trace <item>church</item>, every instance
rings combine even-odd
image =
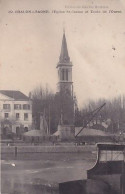
[[[69,135],[67,136],[70,136],[71,129],[73,129],[74,123],[74,101],[73,90],[72,71],[72,66],[73,66],[69,56],[68,51],[67,45],[65,32],[63,32],[63,36],[62,41],[61,51],[58,64],[56,65],[58,75],[57,92],[55,98],[57,110],[58,126],[58,130],[60,130],[60,127],[64,129],[61,130],[65,133],[64,131],[68,131]],[[66,134],[65,135],[66,137]]]

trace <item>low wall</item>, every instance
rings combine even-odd
[[[96,149],[97,149],[95,145],[91,145],[77,146],[60,146],[54,145],[56,146],[2,146],[1,149],[1,153],[16,153],[14,152],[21,153],[76,153],[89,152],[96,151]]]

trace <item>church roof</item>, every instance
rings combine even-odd
[[[62,45],[61,49],[60,58],[59,59],[61,63],[65,63],[70,62],[70,58],[68,54],[67,44],[66,40],[65,31],[63,34]]]
[[[16,100],[29,100],[29,99],[26,95],[19,91],[11,90],[0,90],[0,93],[7,96]]]

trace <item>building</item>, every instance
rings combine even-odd
[[[57,109],[57,114],[56,118],[58,118],[58,131],[54,134],[58,134],[59,135],[61,139],[69,139],[72,137],[74,137],[74,101],[73,90],[72,71],[72,66],[73,66],[68,53],[66,38],[65,33],[64,31],[63,36],[61,50],[61,51],[58,64],[57,65],[58,79],[57,88],[57,92],[55,97]]]
[[[57,88],[57,92],[56,97],[57,95],[57,101],[59,105],[59,109],[58,114],[60,117],[63,124],[68,125],[73,125],[74,123],[74,107],[73,90],[72,73],[72,63],[70,60],[70,58],[68,52],[66,38],[65,33],[64,31],[63,35],[61,51],[58,64],[57,63],[58,79]]]
[[[5,135],[5,136],[11,133],[15,133],[18,136],[22,133],[27,131],[31,129],[32,125],[32,103],[30,99],[20,91],[4,90],[0,90],[0,122],[1,134]]]

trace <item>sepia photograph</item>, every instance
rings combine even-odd
[[[0,172],[1,177],[0,186],[0,193],[3,194],[125,194],[125,4],[124,0],[26,0],[0,0],[0,149],[0,161],[1,165]]]

